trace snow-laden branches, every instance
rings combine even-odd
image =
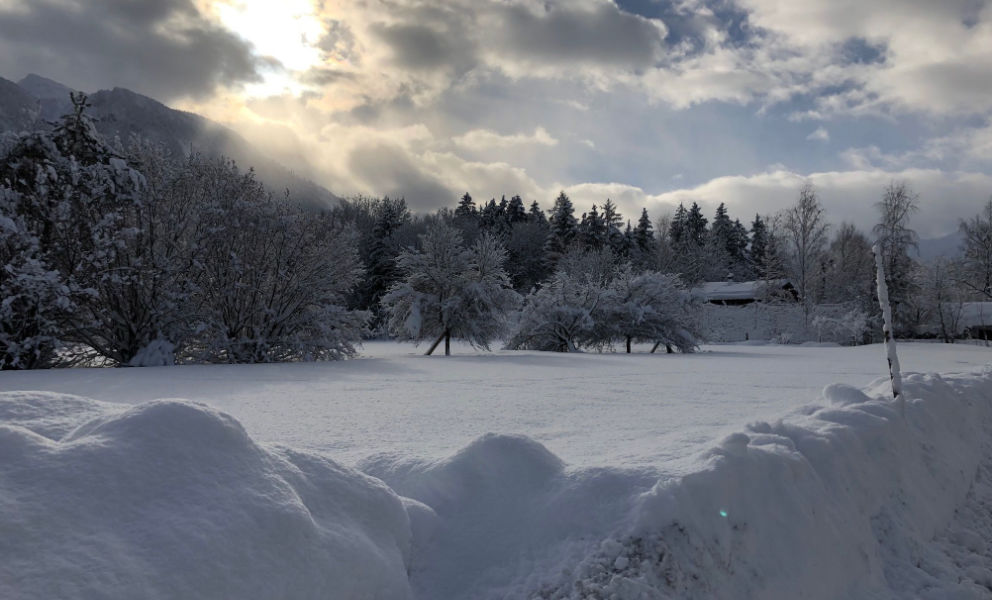
[[[504,267],[506,252],[501,242],[491,235],[483,234],[470,249],[465,248],[458,230],[440,221],[421,236],[419,250],[406,250],[398,257],[398,264],[403,276],[381,300],[389,315],[389,331],[399,338],[416,341],[434,341],[427,353],[431,354],[441,340],[445,340],[445,354],[450,354],[450,338],[460,339],[487,350],[491,341],[505,335],[508,323],[507,316],[519,303],[519,297],[512,289]]]
[[[650,342],[690,353],[695,349],[698,337],[693,305],[678,276],[650,271],[636,273],[630,263],[618,263],[609,249],[596,252],[565,254],[552,278],[539,289],[528,296],[521,312],[516,333],[510,341],[509,347],[566,352],[576,351],[582,347],[605,348],[618,341],[624,342],[629,353],[633,342]]]

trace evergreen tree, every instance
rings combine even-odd
[[[607,242],[607,232],[606,225],[601,217],[595,204],[594,203],[589,213],[583,214],[579,229],[583,244],[588,248],[595,249],[599,249],[605,246]]]
[[[552,265],[556,263],[576,238],[578,233],[578,224],[574,215],[574,208],[568,196],[562,191],[556,199],[550,215],[549,222],[550,227],[549,234],[545,247],[545,259]]]
[[[687,226],[688,213],[682,203],[680,203],[673,216],[670,223],[669,236],[670,242],[675,246],[680,246],[684,242],[686,234]]]
[[[361,284],[361,305],[370,311],[370,327],[373,332],[378,331],[386,322],[380,303],[382,296],[393,286],[400,276],[396,260],[402,248],[398,235],[399,229],[410,222],[410,214],[404,199],[392,199],[385,197],[375,205],[375,220],[371,233],[371,239],[365,263],[366,275]]]
[[[637,246],[642,252],[650,252],[653,248],[655,241],[653,227],[645,207],[643,209],[636,228],[634,231],[634,239]]]
[[[611,199],[607,199],[602,208],[602,214],[604,223],[606,227],[607,242],[615,252],[619,252],[622,248],[623,242],[622,236],[623,218],[616,206]]]
[[[766,277],[766,266],[768,237],[767,226],[759,214],[756,214],[751,229],[750,260],[756,275],[760,278]]]
[[[686,215],[685,224],[685,234],[687,241],[693,245],[696,249],[700,249],[705,246],[707,237],[707,220],[703,215],[700,207],[694,202]]]
[[[529,222],[548,224],[548,218],[541,209],[537,201],[533,201],[529,209],[528,218]]]
[[[512,225],[512,224],[525,221],[527,218],[527,214],[520,196],[515,194],[510,200],[506,208],[506,218],[508,223]]]
[[[459,201],[454,213],[456,217],[474,219],[478,217],[478,210],[473,199],[467,191]]]

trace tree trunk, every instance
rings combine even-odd
[[[450,356],[450,330],[446,330],[444,334],[445,340],[445,356]]]
[[[630,354],[631,352],[631,337],[627,335],[626,340],[626,353]]]
[[[436,348],[444,337],[445,335],[443,332],[435,341],[425,353],[426,357],[427,356],[431,355]]]
[[[666,353],[669,354],[673,354],[674,352],[670,344],[666,343]]]
[[[655,343],[650,352],[651,353],[655,353],[658,348],[660,347],[661,343],[660,341]]]
[[[900,415],[905,419],[905,400],[902,395],[901,382],[901,372],[896,349],[896,344],[893,331],[893,324],[892,309],[890,304],[883,263],[883,259],[879,245],[875,244],[873,248],[876,264],[876,274],[877,294],[883,318],[883,334],[893,396],[897,402]]]

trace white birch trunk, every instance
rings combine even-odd
[[[882,253],[878,243],[873,246],[873,252],[875,257],[877,276],[877,293],[883,317],[883,331],[886,355],[888,363],[893,396],[897,401],[900,414],[905,417],[905,400],[902,395],[901,382],[901,374],[892,327],[892,314],[885,277]]]

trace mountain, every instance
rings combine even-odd
[[[294,201],[307,206],[322,207],[336,203],[340,198],[321,186],[288,169],[253,146],[234,131],[197,114],[173,109],[156,100],[124,88],[116,88],[89,94],[89,114],[94,118],[97,130],[108,140],[116,138],[125,141],[134,135],[161,144],[178,157],[197,152],[208,155],[223,155],[234,159],[242,169],[254,168],[259,179],[275,192],[288,190]],[[44,128],[71,108],[70,93],[72,89],[52,80],[32,74],[15,84],[0,77],[0,131],[17,131]]]
[[[0,78],[0,131],[11,131],[18,132],[32,128],[39,118],[41,111],[38,101],[33,96],[13,82]]]
[[[961,248],[963,241],[963,237],[958,230],[938,238],[924,239],[920,239],[918,245],[920,258],[926,260],[940,257],[949,258],[955,258],[961,256]]]
[[[40,118],[46,121],[54,121],[63,115],[71,111],[72,105],[69,95],[76,90],[54,81],[35,74],[30,74],[17,83],[18,86],[39,101],[41,112]]]

